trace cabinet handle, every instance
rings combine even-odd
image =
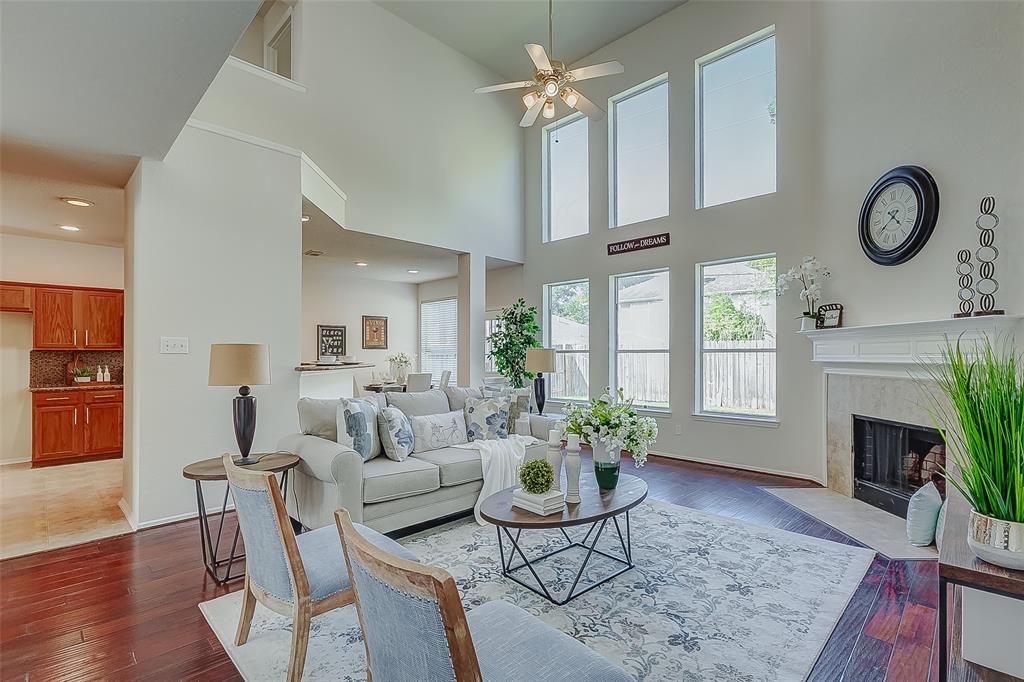
[[[87,328],[85,331],[85,346],[89,346],[89,331]]]
[[[77,347],[77,329],[73,329],[73,341],[72,345]]]
[[[86,424],[90,424],[90,408],[86,406]]]
[[[74,410],[73,417],[73,425],[77,425],[77,406]]]
[[[95,400],[96,399],[109,398],[113,398],[117,396],[114,394],[103,394],[101,395],[97,395],[93,396]]]
[[[70,397],[48,397],[44,399],[47,401],[63,401],[70,400]]]

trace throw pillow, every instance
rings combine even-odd
[[[510,396],[501,396],[479,399],[467,399],[465,409],[465,418],[469,441],[508,438],[508,426],[510,403]]]
[[[413,434],[413,453],[427,452],[468,442],[466,422],[463,412],[458,411],[439,414],[409,417]]]
[[[938,515],[935,533],[935,543],[938,550],[941,551],[942,542],[948,503],[948,498],[943,502]]]
[[[940,495],[934,483],[929,483],[920,488],[911,498],[908,504],[907,523],[907,539],[911,545],[923,547],[931,545],[934,540],[940,510],[943,503]]]
[[[378,413],[378,423],[383,451],[386,457],[395,461],[404,461],[414,450],[414,436],[410,420],[396,407],[385,407]]]
[[[338,442],[353,449],[362,457],[363,461],[367,461],[379,455],[382,450],[377,427],[377,415],[380,409],[378,403],[374,400],[342,398],[337,413]]]
[[[480,389],[452,386],[443,388],[443,390],[447,397],[449,402],[449,409],[453,411],[456,410],[464,410],[466,399],[471,398],[480,399],[482,396]]]
[[[531,390],[528,388],[516,389],[509,387],[502,387],[498,388],[486,386],[483,386],[481,390],[483,397],[499,397],[506,396],[510,398],[509,417],[507,429],[508,433],[515,433],[515,424],[521,414],[528,414],[531,406]]]
[[[317,436],[334,442],[338,442],[337,417],[340,401],[336,399],[322,399],[300,398],[297,405],[300,429],[303,434]]]

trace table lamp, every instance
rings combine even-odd
[[[256,398],[250,394],[250,385],[269,385],[271,381],[269,346],[264,344],[251,344],[230,343],[226,344],[211,344],[208,386],[239,386],[239,395],[234,398],[232,407],[234,431],[241,458],[235,462],[240,465],[255,464],[258,460],[249,458],[256,425]]]
[[[545,380],[543,372],[555,372],[555,350],[546,348],[528,348],[526,353],[526,372],[535,373],[534,388],[538,412],[542,414],[546,398]]]

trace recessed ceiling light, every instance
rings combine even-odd
[[[410,274],[419,274],[420,271],[416,269],[409,269],[406,271]]]
[[[301,222],[303,222],[304,223],[309,221],[311,216],[303,214],[301,217]]]
[[[369,263],[362,261],[356,261],[354,264],[358,267],[367,267]]]
[[[60,197],[60,200],[70,205],[81,207],[89,207],[94,205],[94,202],[89,201],[81,198],[73,197]]]
[[[76,232],[80,231],[80,228],[76,226],[68,225],[59,225],[60,229],[71,232]]]

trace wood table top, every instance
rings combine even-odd
[[[648,496],[648,486],[644,480],[628,474],[621,474],[616,488],[609,491],[600,490],[592,473],[583,471],[580,480],[580,492],[581,502],[577,504],[566,504],[562,512],[543,516],[512,506],[512,493],[518,486],[507,488],[486,498],[479,509],[481,517],[494,525],[515,528],[561,528],[592,523],[623,513],[637,506]]]
[[[278,473],[292,469],[300,463],[301,459],[292,453],[285,452],[261,453],[254,453],[249,456],[260,459],[256,464],[241,467],[248,470]],[[216,457],[195,462],[184,467],[182,472],[185,479],[205,481],[227,480],[221,457]]]

